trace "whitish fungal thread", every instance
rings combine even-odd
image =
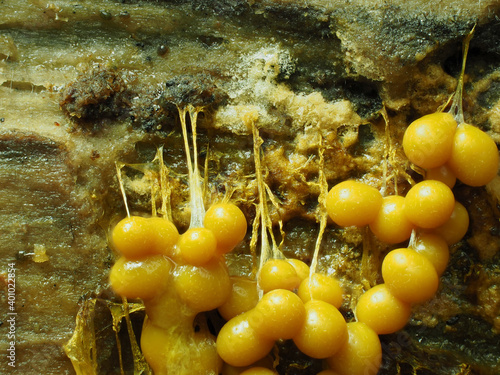
[[[310,281],[312,276],[316,272],[319,256],[320,247],[324,233],[327,223],[328,215],[326,209],[326,200],[328,193],[328,186],[326,178],[324,171],[324,154],[325,148],[323,144],[323,138],[320,132],[319,125],[318,128],[318,132],[320,133],[319,142],[318,152],[319,156],[319,170],[318,181],[320,192],[318,199],[319,220],[320,226],[319,232],[316,241],[314,253],[310,268]]]
[[[383,168],[383,184],[381,193],[384,197],[387,193],[388,169],[389,160],[390,156],[390,151],[392,147],[391,143],[393,143],[391,139],[390,134],[389,122],[386,110],[384,104],[380,112],[384,120],[385,126],[384,128],[385,132],[384,155]],[[395,193],[397,196],[397,186],[395,183]],[[395,182],[396,184],[396,177]]]
[[[383,172],[383,182],[381,195],[386,197],[388,189],[388,183],[392,178],[394,186],[394,195],[399,195],[398,190],[398,177],[402,175],[411,186],[415,185],[415,181],[398,162],[396,158],[397,150],[393,144],[390,129],[389,117],[386,110],[385,104],[383,102],[382,108],[379,112],[384,120],[384,126],[385,138],[384,149]],[[411,163],[411,168],[415,170],[419,174],[423,175],[425,171]],[[389,174],[389,165],[392,167],[393,171]]]
[[[125,164],[120,162],[115,162],[116,172],[117,170],[117,176],[120,188],[126,211],[128,217],[130,218],[130,213],[129,211],[127,199],[122,178],[121,171]]]
[[[449,111],[449,113],[453,115],[458,124],[464,123],[463,107],[462,103],[464,80],[466,61],[470,42],[474,34],[476,25],[475,24],[470,33],[468,34],[463,43],[462,50],[463,54],[462,59],[462,64],[461,71],[453,98],[453,101]]]
[[[259,291],[259,297],[262,297],[263,293],[259,281],[259,273],[263,266],[270,258],[279,259],[284,259],[284,256],[277,246],[272,230],[272,222],[269,215],[267,203],[268,193],[272,203],[277,207],[277,202],[273,202],[274,197],[266,185],[263,179],[262,167],[260,154],[263,141],[259,134],[257,127],[253,118],[246,118],[245,116],[244,121],[247,122],[247,126],[251,127],[253,136],[253,145],[255,169],[258,191],[259,202],[257,208],[257,214],[252,229],[253,235],[257,234],[260,224],[260,233],[261,247],[259,267],[257,273],[257,283]],[[253,239],[258,236],[252,236],[253,246],[257,246]],[[269,236],[271,236],[272,246],[269,242]]]
[[[272,228],[272,223],[270,217],[268,217],[268,229],[272,240],[273,258],[285,258],[281,251],[284,241],[285,237],[285,233],[283,229],[283,222],[280,218],[278,221],[281,239],[280,243],[281,244],[277,245],[274,234]],[[279,203],[268,184],[264,182],[265,189],[267,193],[267,196],[272,204],[275,208],[278,213],[279,211]],[[267,204],[266,209],[267,211]]]
[[[157,151],[154,161],[158,161],[159,166],[160,170],[160,183],[161,205],[160,214],[165,218],[171,221],[173,220],[172,216],[171,201],[171,188],[167,181],[169,173],[168,169],[164,163],[163,156],[163,146],[160,146]]]
[[[197,147],[196,139],[197,137],[196,126],[198,114],[201,110],[200,108],[196,108],[189,104],[184,108],[177,107],[179,112],[185,148],[188,171],[189,181],[190,200],[191,216],[189,228],[198,228],[203,227],[203,222],[205,211],[203,199],[202,182],[199,172],[198,166]],[[194,164],[192,160],[187,132],[186,117],[187,112],[189,115],[192,132],[193,154]]]

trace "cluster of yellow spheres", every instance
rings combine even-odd
[[[308,265],[297,259],[269,259],[259,270],[257,280],[229,276],[224,256],[246,237],[247,223],[242,211],[232,203],[213,204],[205,214],[202,227],[189,229],[181,235],[172,222],[164,218],[132,216],[124,219],[115,226],[111,234],[112,247],[121,255],[110,272],[110,284],[116,293],[130,299],[141,298],[146,306],[146,318],[141,337],[141,348],[146,359],[156,374],[220,374],[263,375],[275,374],[274,370],[261,365],[278,340],[292,340],[299,350],[312,358],[323,359],[328,368],[317,375],[375,375],[381,366],[382,350],[378,335],[396,332],[405,326],[411,314],[411,305],[432,299],[438,289],[440,275],[445,271],[449,258],[449,246],[461,240],[468,230],[469,218],[466,208],[455,200],[452,189],[457,179],[470,186],[481,186],[492,180],[498,173],[498,150],[492,139],[482,131],[468,124],[458,124],[450,113],[435,113],[416,120],[407,128],[403,141],[404,151],[411,162],[425,170],[425,179],[411,187],[405,196],[382,196],[378,189],[361,182],[350,180],[335,185],[327,194],[326,209],[331,219],[340,226],[367,226],[380,241],[394,246],[411,239],[410,244],[390,250],[383,260],[381,270],[384,283],[367,290],[358,300],[355,310],[356,321],[347,323],[339,310],[343,300],[342,289],[335,277],[311,272]],[[215,338],[198,318],[198,313],[217,309],[226,322]]]
[[[411,162],[427,171],[433,178],[443,181],[452,187],[455,182],[455,178],[470,186],[482,186],[491,181],[498,173],[499,154],[496,144],[486,133],[471,125],[464,123],[458,124],[450,113],[438,112],[421,117],[410,124],[405,132],[403,139],[403,147],[406,155]]]
[[[202,228],[191,228],[181,235],[173,223],[163,218],[133,216],[120,220],[111,233],[111,244],[121,255],[110,272],[110,284],[116,293],[130,299],[141,298],[146,306],[146,317],[141,337],[141,350],[155,374],[198,374],[235,373],[250,375],[276,374],[272,369],[254,365],[270,353],[277,340],[292,340],[301,351],[312,358],[327,359],[330,368],[321,373],[339,375],[376,374],[381,362],[382,352],[377,333],[364,323],[347,323],[338,309],[342,303],[342,288],[335,278],[317,273],[311,274],[308,264],[296,259],[270,259],[261,268],[257,280],[229,276],[223,255],[232,250],[245,236],[247,224],[244,214],[234,205],[225,203],[211,206],[206,213]],[[227,322],[215,338],[208,330],[194,330],[197,313],[216,309]],[[259,299],[259,287],[263,294]]]
[[[378,285],[365,292],[358,301],[355,313],[357,321],[365,324],[378,334],[388,334],[398,331],[406,325],[411,313],[411,304],[423,302],[433,297],[438,288],[439,277],[445,270],[449,257],[448,245],[459,241],[467,231],[469,218],[466,209],[455,200],[451,189],[442,182],[434,180],[425,180],[413,186],[405,197],[397,196],[389,196],[383,197],[377,189],[361,182],[349,180],[335,185],[330,191],[327,197],[327,210],[332,220],[341,226],[369,226],[370,230],[382,241],[391,244],[398,244],[409,239],[415,229],[418,233],[410,247],[398,248],[389,252],[383,260],[382,267],[383,284]]]
[[[237,368],[251,365],[267,356],[277,340],[292,340],[301,352],[313,358],[326,359],[331,368],[320,373],[323,374],[351,375],[364,374],[376,374],[380,366],[382,354],[381,346],[377,333],[365,324],[360,322],[347,323],[338,309],[342,303],[342,289],[338,281],[333,277],[318,273],[310,275],[309,268],[305,263],[295,259],[270,259],[263,265],[258,276],[258,284],[265,294],[258,300],[257,283],[244,279],[237,280],[231,296],[226,303],[219,308],[219,312],[228,321],[222,328],[217,338],[217,351],[224,362]],[[273,374],[273,371],[253,366],[241,374]]]
[[[409,239],[413,233],[417,233],[407,247],[396,248],[388,253],[381,264],[384,283],[367,290],[358,300],[355,313],[358,322],[364,323],[379,334],[388,334],[397,331],[405,326],[411,314],[411,305],[431,299],[438,289],[439,277],[445,270],[449,257],[449,246],[461,240],[468,230],[469,216],[464,206],[455,200],[452,189],[457,179],[470,186],[479,186],[489,183],[498,173],[498,150],[493,140],[484,132],[468,124],[458,124],[450,113],[435,113],[416,120],[406,130],[403,141],[404,151],[411,162],[426,170],[425,179],[411,187],[405,196],[382,196],[377,189],[361,182],[349,180],[335,185],[328,193],[326,205],[330,218],[339,226],[367,226],[380,241],[390,244],[399,244]]]
[[[164,218],[132,216],[123,219],[115,226],[111,234],[111,243],[115,250],[122,254],[110,271],[110,285],[117,294],[130,299],[139,298],[144,301],[147,316],[141,336],[141,349],[146,359],[156,374],[167,374],[218,373],[222,366],[215,347],[215,339],[207,329],[194,330],[196,315],[201,312],[212,310],[224,304],[231,293],[232,284],[223,255],[231,250],[244,238],[247,228],[246,218],[238,207],[229,203],[219,203],[211,206],[205,215],[202,228],[189,228],[185,233],[180,234],[172,222]]]

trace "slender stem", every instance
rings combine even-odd
[[[313,258],[311,262],[310,271],[310,277],[316,272],[319,256],[320,247],[326,226],[327,222],[326,199],[328,192],[328,186],[325,174],[324,173],[324,154],[323,139],[318,126],[318,132],[320,137],[319,142],[319,175],[318,177],[320,189],[320,194],[318,198],[319,207],[320,223],[320,227],[315,246]]]
[[[121,192],[125,207],[127,215],[127,217],[130,217],[130,214],[128,206],[127,199],[124,187],[123,180],[121,174],[121,169],[125,166],[121,163],[115,162],[116,172],[117,170],[117,176],[120,187]]]
[[[189,104],[187,107],[183,108],[178,107],[180,117],[186,155],[188,171],[190,198],[191,215],[190,224],[190,228],[194,228],[203,227],[203,220],[205,212],[200,177],[198,169],[197,149],[196,136],[197,138],[196,127],[197,116],[199,111]],[[193,151],[194,165],[191,157],[191,153],[188,138],[186,120],[186,113],[189,113],[192,131]]]
[[[469,45],[474,33],[476,25],[475,24],[470,33],[468,34],[463,43],[462,50],[463,51],[462,64],[461,72],[459,77],[456,90],[454,95],[452,104],[450,108],[449,113],[453,115],[458,124],[464,123],[463,106],[462,101],[463,93],[464,79],[466,63],[467,56],[469,48]]]

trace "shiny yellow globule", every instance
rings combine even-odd
[[[317,375],[340,375],[339,373],[330,369],[326,369],[328,370],[324,370],[318,373]]]
[[[265,294],[252,311],[249,320],[252,326],[258,334],[273,340],[284,339],[290,339],[297,335],[304,322],[306,312],[303,301],[294,293],[288,290],[282,289],[275,289]]]
[[[405,197],[396,196],[387,196],[383,198],[382,205],[374,221],[369,224],[371,230],[379,240],[390,244],[394,244],[402,242],[406,240],[410,237],[412,231],[415,227],[413,223],[409,221],[404,212]]]
[[[446,185],[451,189],[453,188],[456,183],[457,178],[451,169],[448,164],[444,164],[444,165],[434,168],[427,170],[425,174],[425,180],[436,180],[442,182]]]
[[[196,266],[200,266],[206,263],[215,256],[217,247],[217,241],[211,230],[204,228],[190,228],[180,236],[177,246],[179,256],[184,262]]]
[[[410,124],[406,130],[403,139],[403,146],[405,154],[412,163],[426,169],[438,167],[446,163],[451,156],[455,132],[457,127],[457,123],[451,114],[439,112],[423,116]]]
[[[347,323],[348,341],[336,354],[328,359],[328,365],[340,375],[377,375],[382,361],[382,347],[377,333],[364,323],[360,322]]]
[[[318,273],[314,273],[309,279],[309,277],[303,280],[300,285],[297,293],[304,303],[312,299],[321,300],[330,304],[339,309],[342,304],[342,297],[343,291],[338,280],[333,277]]]
[[[301,281],[308,277],[310,272],[310,269],[308,265],[304,262],[300,260],[291,258],[288,258],[285,260],[289,263],[295,268],[297,275]]]
[[[270,352],[274,345],[275,341],[264,337],[258,334],[251,326],[249,320],[251,312],[246,312],[230,320],[223,326],[218,335],[216,345],[218,353],[223,360],[230,365],[240,367],[250,365],[266,356]]]
[[[232,251],[245,237],[247,229],[247,222],[243,213],[236,205],[229,203],[219,203],[211,206],[207,211],[204,218],[204,227],[212,231],[217,241],[217,250],[220,255]]]
[[[229,320],[238,315],[252,309],[257,305],[259,298],[256,281],[241,277],[231,277],[232,286],[232,290],[227,300],[222,305],[218,307],[218,311],[225,320]]]
[[[332,305],[326,302],[318,300],[311,300],[305,303],[306,316],[304,323],[299,332],[293,339],[294,342],[301,352],[313,358],[323,359],[335,354],[347,340],[347,332],[346,323],[341,313]]]
[[[366,184],[352,180],[348,180],[335,185],[329,192],[326,199],[326,207],[328,214],[333,221],[337,224],[344,227],[351,226],[362,226],[367,225],[374,220],[382,204],[382,196],[378,190]]]
[[[450,217],[455,206],[455,201],[453,193],[449,187],[440,181],[430,180],[424,180],[411,188],[406,195],[404,205],[404,212],[409,221],[421,228],[435,228],[445,223]]]
[[[499,158],[497,146],[490,136],[474,126],[463,123],[458,127],[454,137],[453,147],[448,165],[459,180],[468,185],[473,186],[481,186],[490,182],[498,174]]]
[[[214,309],[224,304],[230,295],[232,284],[222,255],[234,248],[245,236],[247,225],[244,215],[236,206],[229,204],[220,204],[208,210],[205,219],[208,228],[191,228],[180,236],[174,224],[162,218],[146,218],[134,216],[122,220],[111,231],[111,245],[124,256],[117,260],[110,273],[110,284],[117,294],[130,298],[143,298],[146,308],[147,318],[141,336],[141,348],[146,359],[156,373],[163,374],[173,372],[179,374],[221,373],[222,363],[215,346],[215,339],[205,327],[195,333],[192,323],[197,313]],[[255,307],[258,301],[258,293],[255,281],[244,284],[246,293],[233,299],[230,314],[237,314]],[[275,342],[251,334],[255,346],[251,348],[252,340],[240,340],[254,356],[266,348],[260,358],[269,352]]]
[[[139,260],[130,260],[124,257],[119,258],[112,267],[109,278],[110,284],[113,290],[119,295],[130,299],[135,298],[148,299],[153,297],[164,289],[167,285],[167,281],[173,265],[169,259],[162,255],[155,255]]]
[[[419,303],[431,299],[435,294],[438,288],[439,280],[436,270],[431,262],[423,255],[412,249],[406,248],[401,248],[390,251],[385,257],[382,264],[382,274],[385,284],[394,296],[403,301],[409,303]]]
[[[226,265],[223,259],[215,258],[203,266],[183,265],[176,268],[174,274],[174,286],[180,298],[188,306],[197,312],[208,311],[217,308],[225,302],[231,293],[231,284]]]
[[[262,267],[259,273],[259,287],[266,293],[275,289],[282,289],[293,290],[299,287],[301,281],[294,266],[284,259],[269,259]]]
[[[442,275],[446,268],[449,260],[449,250],[447,242],[440,236],[436,234],[430,233],[420,233],[416,238],[412,247],[416,251],[420,254],[426,257],[433,265],[436,270],[438,276]]]
[[[179,239],[179,234],[177,229],[175,225],[170,221],[164,218],[156,217],[152,217],[147,219],[151,226],[151,230],[153,231],[152,240],[154,247],[156,253],[163,254],[172,257],[175,245]]]
[[[378,334],[388,334],[393,333],[401,329],[406,325],[411,313],[411,305],[395,297],[389,290],[385,284],[380,284],[368,290],[360,297],[356,306],[356,316],[358,321],[366,324]]]
[[[136,259],[141,258],[147,255],[158,254],[163,254],[171,256],[173,248],[179,237],[178,232],[174,224],[165,219],[154,217],[150,218],[146,218],[138,216],[132,216],[121,220],[113,229],[111,235],[111,242],[114,249],[129,259]]]
[[[467,211],[465,207],[459,202],[455,202],[454,209],[448,221],[442,225],[438,227],[433,229],[432,232],[439,235],[446,241],[448,245],[452,245],[460,241],[465,235],[468,229],[469,225],[469,216]]]
[[[152,232],[148,221],[146,218],[137,216],[131,216],[120,221],[113,229],[111,236],[111,241],[115,250],[130,259],[139,258],[149,254],[153,254]]]

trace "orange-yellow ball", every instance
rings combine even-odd
[[[335,185],[329,192],[326,199],[326,209],[331,219],[337,224],[344,227],[351,226],[363,226],[373,222],[382,204],[382,196],[378,190],[366,184],[352,180],[348,180]]]
[[[389,290],[385,284],[380,284],[365,292],[359,299],[356,308],[356,314],[357,320],[366,324],[378,334],[388,334],[393,333],[401,329],[406,325],[411,313],[411,305],[395,297]]]
[[[298,259],[291,258],[287,258],[286,261],[292,265],[295,269],[298,276],[300,280],[303,280],[309,276],[310,270],[309,266],[304,262]]]
[[[240,375],[276,375],[276,372],[273,371],[269,369],[262,367],[252,367],[240,373]]]
[[[438,277],[445,271],[449,260],[449,250],[448,245],[444,239],[440,236],[436,234],[430,233],[420,233],[416,238],[412,247],[414,250],[423,255],[432,263],[436,270]]]
[[[295,267],[284,259],[269,259],[263,266],[260,271],[258,276],[260,288],[266,293],[275,289],[280,289],[295,290],[300,284],[301,280],[297,274]]]
[[[206,228],[191,228],[181,235],[177,245],[178,249],[178,255],[185,263],[197,266],[200,266],[206,263],[215,256],[217,247],[217,241],[212,231]]]
[[[326,302],[318,300],[311,300],[305,303],[306,316],[305,321],[299,332],[293,339],[297,347],[305,354],[311,357],[320,359],[329,357],[334,354],[344,345],[347,340],[347,330],[346,323],[341,313],[332,305]]]
[[[467,232],[469,225],[469,216],[467,211],[465,207],[459,202],[455,202],[454,209],[448,221],[442,225],[438,227],[433,229],[432,232],[437,234],[444,238],[448,245],[452,245],[460,241],[464,237]]]
[[[174,273],[174,286],[182,301],[184,301],[188,307],[198,312],[207,311],[217,308],[226,302],[231,292],[231,283],[225,263],[223,259],[214,258],[203,266],[183,265],[177,267]]]
[[[390,244],[394,244],[402,242],[410,238],[411,233],[415,226],[406,216],[404,212],[404,208],[405,198],[398,196],[385,196],[382,205],[374,221],[369,225],[371,230],[379,240]]]
[[[447,185],[451,190],[456,183],[456,177],[448,165],[449,164],[445,164],[435,168],[428,169],[425,174],[425,179],[430,180],[436,180],[442,182]]]
[[[303,280],[298,289],[298,296],[305,302],[317,299],[329,303],[338,308],[342,305],[343,297],[342,298],[343,291],[338,280],[333,277],[318,273],[314,273],[309,279],[309,277]]]
[[[333,356],[328,359],[328,365],[340,375],[376,375],[380,368],[382,360],[382,347],[377,333],[365,324],[361,322],[352,322],[347,324],[348,338],[348,342]]]
[[[390,251],[383,260],[382,267],[382,274],[385,284],[394,296],[403,301],[409,303],[419,303],[431,299],[435,294],[438,288],[439,280],[436,270],[432,263],[423,255],[412,249],[406,248],[401,248]]]
[[[174,253],[174,248],[179,239],[179,234],[177,229],[174,224],[170,221],[164,218],[156,217],[150,217],[148,221],[152,231],[153,231],[152,238],[155,253],[163,254],[172,257]]]
[[[453,147],[450,159],[448,163],[451,169],[459,180],[468,185],[473,186],[481,186],[487,184],[497,175],[499,166],[499,158],[498,149],[495,143],[489,135],[477,128],[471,125],[463,123],[458,128],[456,134],[455,132]]]
[[[222,359],[227,363],[233,366],[241,367],[250,365],[263,358],[270,352],[274,345],[274,340],[266,338],[258,334],[251,326],[249,320],[251,312],[246,312],[230,320],[223,326],[218,335],[216,345],[217,351]]]
[[[111,235],[111,242],[113,247],[124,256],[130,259],[137,259],[154,253],[154,245],[152,231],[147,218],[136,216],[132,216],[122,219],[113,229]]]
[[[247,222],[243,213],[236,205],[229,203],[219,203],[211,206],[207,211],[204,218],[204,227],[211,230],[216,238],[217,242],[217,250],[220,255],[229,252],[244,239],[247,229]]]
[[[412,163],[426,169],[438,167],[446,163],[450,157],[452,150],[454,135],[456,130],[457,124],[452,115],[448,113],[441,113],[443,112],[426,115],[416,120],[409,125],[405,132],[403,139],[403,146],[405,154]]]
[[[291,339],[298,333],[304,323],[306,312],[303,302],[296,294],[288,290],[280,289],[275,289],[265,294],[252,311],[250,322],[252,326],[258,334],[274,340],[283,339]]]
[[[421,228],[435,228],[447,222],[453,211],[455,205],[455,201],[453,193],[449,187],[440,181],[430,180],[424,180],[411,188],[406,195],[404,205],[404,212],[409,221]]]
[[[251,310],[257,305],[259,298],[256,281],[241,277],[231,277],[232,285],[232,290],[228,298],[218,309],[219,312],[224,319],[228,320],[244,312]]]
[[[135,298],[148,299],[153,297],[167,287],[168,282],[173,265],[167,258],[162,255],[155,255],[139,260],[130,260],[124,257],[119,258],[112,267],[109,278],[112,289],[118,294],[129,299]]]

